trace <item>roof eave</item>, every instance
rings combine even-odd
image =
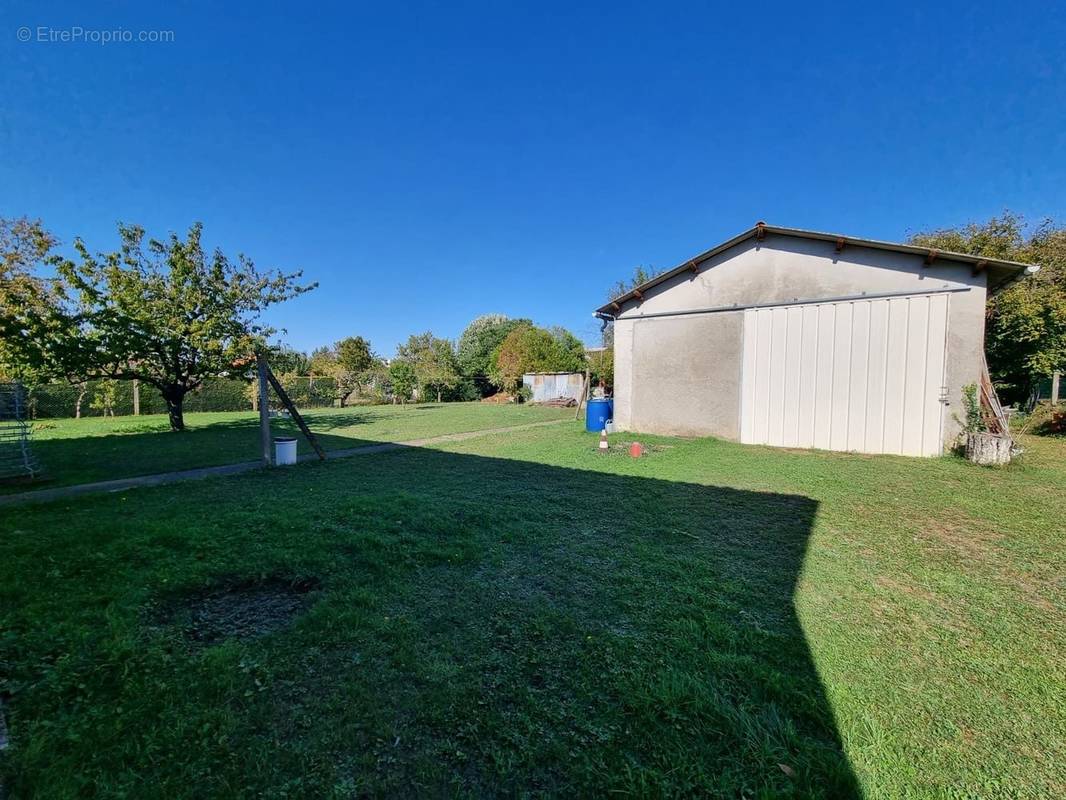
[[[956,262],[976,266],[983,263],[984,268],[993,267],[1006,270],[1009,276],[988,287],[989,292],[998,292],[1015,282],[1039,270],[1039,266],[949,251],[940,251],[921,246],[888,242],[794,228],[775,226],[758,223],[753,227],[622,294],[597,309],[594,313],[615,316],[620,313],[622,305],[642,295],[645,291],[688,271],[698,271],[699,264],[757,235],[761,238],[767,233],[805,239],[825,241],[841,244],[903,253],[946,261]]]

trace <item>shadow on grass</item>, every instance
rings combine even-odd
[[[38,482],[0,482],[0,494],[153,474],[256,460],[260,457],[258,419],[250,416],[246,419],[219,421],[176,433],[160,422],[116,429],[115,433],[68,438],[34,438],[32,445],[35,457],[44,469],[43,480]],[[330,430],[355,427],[376,420],[366,413],[316,415],[307,419],[322,448],[328,451],[378,443],[374,440],[330,434]],[[311,449],[292,420],[276,417],[272,422],[272,434],[297,436],[301,454]]]
[[[8,619],[18,649],[0,653],[24,690],[16,697],[9,773],[13,792],[62,794],[76,780],[122,789],[151,784],[161,796],[206,797],[223,787],[252,797],[298,781],[306,796],[589,796],[854,797],[859,793],[794,608],[794,594],[818,504],[809,498],[411,448],[393,453],[130,493],[125,498],[101,497],[64,509],[64,525],[56,526],[45,507],[25,512],[17,552],[6,552],[10,607],[48,609]],[[136,633],[145,606],[181,591],[202,592],[205,583],[265,575],[313,576],[322,582],[317,603],[286,629],[197,651],[175,650],[176,635]],[[50,585],[31,574],[44,568],[93,577],[73,584],[61,602],[34,597]],[[62,677],[37,675],[63,641],[78,642]],[[121,727],[124,736],[101,747],[97,737]],[[67,711],[67,698],[76,691],[86,711]],[[656,455],[624,466],[654,471]],[[66,686],[91,671],[91,688]]]

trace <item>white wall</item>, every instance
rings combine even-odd
[[[973,275],[971,266],[941,260],[926,268],[922,257],[849,245],[837,255],[833,243],[769,234],[761,244],[750,239],[700,265],[700,274],[686,273],[647,291],[643,302],[631,301],[624,305],[615,326],[615,421],[621,430],[712,435],[735,439],[739,437],[739,384],[743,347],[741,312],[668,318],[640,319],[643,314],[736,305],[741,306],[888,292],[921,292],[936,288],[964,288],[969,290],[949,295],[946,380],[949,403],[945,419],[945,443],[950,443],[960,427],[952,415],[962,416],[961,387],[979,380],[984,334],[985,274]]]

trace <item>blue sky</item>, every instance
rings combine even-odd
[[[669,267],[760,220],[897,241],[916,230],[985,218],[1008,207],[1031,218],[1066,215],[1066,11],[1052,2],[887,4],[879,11],[852,4],[691,4],[447,3],[358,5],[195,3],[7,4],[0,13],[0,215],[41,217],[65,242],[81,235],[94,250],[114,247],[116,220],[139,222],[158,235],[202,221],[210,244],[251,256],[260,267],[300,268],[321,287],[267,315],[304,350],[350,334],[363,334],[386,356],[410,333],[427,329],[452,338],[478,313],[499,312],[567,326],[591,343],[599,327],[590,315],[612,283],[639,264]],[[173,30],[170,43],[38,41],[38,30]],[[18,41],[21,26],[31,28],[31,42]]]

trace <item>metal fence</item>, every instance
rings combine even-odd
[[[40,468],[33,454],[30,441],[31,428],[27,420],[27,393],[20,383],[0,383],[0,479],[7,479],[23,477],[31,478],[39,472]]]
[[[101,381],[89,381],[82,384],[56,383],[31,387],[26,396],[26,415],[31,419],[75,417],[80,416],[101,416],[108,412],[93,400],[102,395],[105,383]],[[254,409],[250,382],[238,379],[219,378],[205,381],[202,386],[186,395],[184,406],[185,412],[218,411],[246,411]],[[284,388],[299,408],[328,407],[334,405],[336,398],[336,380],[330,377],[306,376],[279,376]],[[134,410],[132,381],[117,381],[111,411],[116,416],[132,415]],[[141,382],[139,389],[140,414],[166,413],[166,406],[158,390]]]

